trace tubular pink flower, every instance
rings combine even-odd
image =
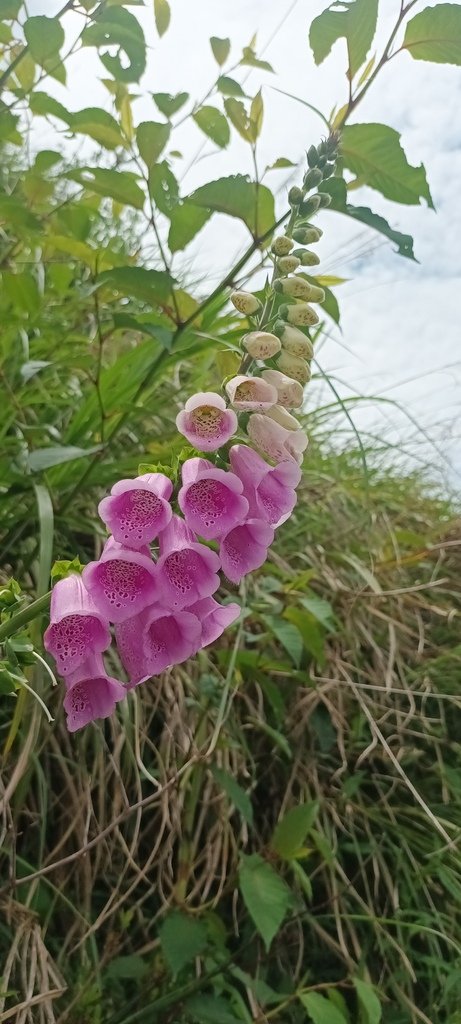
[[[139,613],[156,599],[157,594],[156,571],[153,561],[147,553],[126,548],[110,539],[105,546],[100,560],[91,563],[84,568],[82,575],[83,581],[99,612],[111,622],[121,622]]]
[[[221,540],[220,549],[220,556],[222,568],[228,579],[235,583],[239,583],[244,576],[263,565],[267,557],[267,550],[274,537],[274,530],[266,521],[259,519],[248,519],[245,523],[235,527]]]
[[[51,622],[44,635],[44,647],[54,657],[59,673],[63,675],[74,672],[90,655],[104,651],[109,647],[111,640],[107,618],[103,616],[93,602],[85,587],[81,575],[74,574],[57,582],[53,589],[51,599]]]
[[[241,610],[239,605],[235,603],[230,603],[226,605],[221,605],[214,598],[210,597],[202,600],[191,606],[190,610],[200,621],[202,630],[201,639],[201,647],[207,646],[219,638],[227,627],[238,618]]]
[[[297,408],[301,407],[303,401],[304,391],[302,385],[296,380],[277,370],[269,369],[265,369],[262,373],[262,377],[265,381],[276,389],[277,395],[277,404],[289,409]]]
[[[249,503],[249,514],[251,518],[263,519],[276,529],[288,519],[297,501],[296,488],[301,480],[301,470],[293,459],[283,461],[274,467],[269,466],[257,452],[245,445],[236,445],[230,449],[230,460],[232,471],[242,480],[245,496]]]
[[[178,502],[187,524],[195,533],[207,539],[218,539],[247,517],[248,510],[248,501],[242,494],[243,484],[235,474],[217,469],[205,459],[193,458],[185,462],[182,469],[183,485],[178,494]]]
[[[259,377],[251,377],[242,375],[238,375],[227,382],[225,386],[226,391],[233,406],[240,411],[263,411],[269,408],[277,402],[277,391],[272,385]]]
[[[220,561],[216,553],[197,541],[195,534],[179,516],[174,515],[168,526],[160,535],[160,557],[156,566],[158,590],[158,601],[163,605],[174,610],[180,609],[212,594],[218,589]]]
[[[96,719],[109,717],[113,713],[116,703],[126,696],[126,688],[115,678],[109,677],[106,673],[101,655],[91,655],[77,670],[66,678],[66,684],[67,692],[63,702],[67,717],[67,727],[70,732],[75,732]]]
[[[143,474],[135,479],[124,479],[119,481],[112,487],[111,494],[99,503],[98,510],[100,517],[111,531],[115,540],[120,543],[137,550],[154,540],[167,525],[171,518],[172,511],[167,499],[171,496],[173,485],[170,479],[161,473]]]
[[[201,641],[201,626],[198,618],[189,611],[168,612],[158,605],[147,609],[139,615],[116,626],[116,640],[120,658],[130,677],[130,688],[174,665],[184,661],[198,651]]]
[[[177,415],[176,424],[178,431],[184,435],[189,442],[200,451],[215,451],[227,442],[237,430],[237,418],[235,413],[227,408],[224,399],[216,393],[210,392],[196,393],[186,401],[185,408]]]
[[[291,458],[300,464],[303,458],[302,454],[308,445],[308,439],[302,430],[291,430],[287,429],[269,417],[256,413],[250,416],[247,428],[248,435],[257,447],[275,462],[280,462]]]

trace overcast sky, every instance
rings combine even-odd
[[[390,404],[359,406],[350,411],[358,427],[407,444],[438,468],[449,465],[451,481],[459,486],[461,475],[460,427],[461,331],[459,326],[461,207],[461,68],[416,61],[403,52],[386,68],[357,111],[354,120],[385,122],[399,130],[409,162],[425,165],[437,213],[424,206],[411,207],[389,203],[371,190],[361,189],[352,200],[384,214],[394,227],[414,235],[418,265],[398,256],[380,235],[360,230],[340,215],[324,212],[319,219],[324,231],[320,271],[350,278],[336,290],[342,311],[342,334],[334,327],[319,356],[323,368],[333,375],[340,395],[378,395],[397,401],[422,426],[422,433]],[[322,66],[316,69],[308,44],[309,22],[327,6],[324,0],[171,0],[172,18],[169,32],[159,41],[153,23],[152,0],[132,10],[142,21],[149,46],[148,68],[136,93],[143,95],[134,108],[138,119],[160,119],[149,93],[157,91],[187,91],[196,99],[205,94],[217,72],[207,38],[230,36],[234,60],[257,31],[257,52],[272,63],[277,75],[242,68],[236,75],[251,96],[263,85],[265,116],[258,160],[261,169],[281,155],[302,163],[304,150],[322,135],[324,125],[303,106],[275,92],[276,87],[318,105],[327,114],[346,99],[345,42],[340,40]],[[217,153],[192,123],[180,128],[172,145],[185,155],[174,163],[184,194],[200,184],[226,174],[252,171],[249,149],[234,131],[230,147]],[[199,235],[194,250],[194,275],[210,286],[233,262],[248,238],[235,220],[219,216]],[[97,81],[106,71],[88,48],[73,58],[67,90],[53,85],[54,94],[72,110],[97,103],[110,108],[108,93]],[[399,0],[381,0],[379,30],[372,53],[386,39],[400,6]],[[267,183],[280,191],[280,209],[286,194],[287,171],[269,174]],[[53,0],[31,0],[30,13],[54,13],[60,5]],[[314,387],[309,392],[310,402],[330,401],[332,397]],[[350,429],[344,416],[334,419],[337,430]],[[76,15],[68,16],[69,33],[75,32]],[[414,12],[435,4],[422,0]],[[431,447],[423,433],[428,434],[437,447]]]

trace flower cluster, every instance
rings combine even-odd
[[[276,529],[288,519],[297,501],[296,492],[301,476],[300,465],[309,440],[291,410],[302,407],[304,386],[309,379],[314,346],[302,327],[312,327],[320,320],[311,303],[323,302],[325,292],[311,280],[293,271],[318,262],[311,250],[294,249],[293,238],[283,234],[273,240],[274,277],[265,308],[254,294],[242,291],[232,293],[231,300],[253,328],[243,337],[240,373],[225,382],[226,399],[213,391],[191,396],[175,420],[179,432],[203,456],[220,451],[218,465],[199,454],[184,461],[176,494],[173,481],[160,471],[118,481],[99,505],[99,514],[110,534],[99,559],[57,583],[52,594],[50,624],[44,636],[45,649],[53,655],[66,687],[64,706],[70,731],[76,731],[95,719],[109,716],[131,688],[188,659],[216,639],[240,615],[237,603],[222,604],[214,597],[220,585],[220,571],[233,585],[264,563]],[[107,674],[103,658],[113,639],[129,682],[123,683]],[[322,235],[318,229],[306,224],[292,235],[311,244]],[[305,191],[296,188],[296,201],[306,206]],[[288,297],[288,305],[278,305],[280,294]],[[247,438],[234,437],[245,429]]]

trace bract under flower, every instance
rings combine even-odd
[[[207,539],[218,539],[239,523],[244,520],[248,512],[248,502],[242,494],[243,486],[240,480],[233,473],[217,469],[205,459],[193,458],[185,462],[182,468],[183,485],[178,494],[178,503],[189,527],[197,534]]]
[[[244,576],[263,565],[267,557],[267,550],[274,537],[274,530],[266,521],[259,519],[249,519],[244,523],[235,527],[221,540],[220,549],[220,556],[222,568],[228,579],[235,583],[239,583]]]
[[[84,568],[82,575],[83,582],[100,613],[111,622],[120,622],[137,614],[154,601],[157,593],[154,563],[147,553],[141,552],[126,548],[110,539],[105,546],[100,560],[91,563]]]
[[[134,479],[124,479],[119,481],[112,487],[111,494],[102,500],[98,507],[99,516],[111,531],[115,540],[121,544],[137,550],[153,541],[168,524],[171,518],[172,511],[167,499],[171,496],[173,485],[170,479],[161,473],[143,474]]]
[[[96,719],[109,717],[113,713],[116,703],[126,696],[126,688],[116,679],[107,675],[101,655],[92,655],[73,673],[66,678],[67,693],[64,699],[64,706],[67,716],[67,727],[70,732],[75,732]]]
[[[277,402],[277,391],[271,384],[258,377],[251,377],[242,375],[238,375],[227,382],[225,386],[227,393],[232,404],[235,408],[241,411],[263,411],[268,409]]]
[[[245,495],[249,503],[249,514],[252,518],[263,519],[275,529],[288,519],[297,501],[296,488],[301,480],[301,471],[297,463],[291,459],[281,462],[275,467],[270,467],[257,452],[245,445],[236,445],[230,449],[230,459],[232,470],[242,480]]]
[[[63,675],[74,672],[91,654],[100,653],[108,648],[111,641],[107,618],[100,614],[85,587],[81,575],[74,574],[57,582],[52,590],[51,603],[50,624],[44,635],[44,647],[54,657],[59,673]]]
[[[224,445],[237,430],[237,418],[235,413],[227,408],[224,399],[218,394],[211,392],[198,393],[187,400],[185,407],[176,418],[176,425],[179,432],[183,434],[194,447],[201,451],[214,451]]]
[[[158,599],[161,604],[172,609],[180,609],[212,594],[218,589],[220,561],[217,554],[198,541],[196,535],[179,516],[173,516],[170,523],[160,536],[160,557],[156,566],[156,572],[158,588]]]

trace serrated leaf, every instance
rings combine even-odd
[[[65,40],[64,30],[58,18],[51,18],[44,15],[38,15],[27,19],[23,27],[25,38],[28,45],[30,54],[36,63],[51,74],[56,68],[60,50]]]
[[[343,130],[341,140],[341,155],[344,165],[355,174],[361,183],[377,190],[386,198],[398,202],[411,205],[419,204],[422,197],[428,204],[433,209],[433,204],[427,180],[424,166],[415,167],[409,164],[400,142],[400,134],[394,129],[384,124],[370,123],[347,125]]]
[[[230,140],[230,129],[226,117],[216,108],[210,105],[205,105],[193,113],[193,119],[200,129],[217,145],[221,148],[225,148],[228,144]]]
[[[258,59],[253,48],[250,46],[243,49],[242,57],[240,61],[240,65],[254,67],[274,73],[274,69],[269,62]]]
[[[178,911],[174,911],[166,917],[159,930],[160,943],[165,957],[174,977],[188,963],[204,951],[207,941],[207,932],[205,926],[201,922]]]
[[[46,93],[41,91],[34,91],[29,100],[31,112],[39,116],[54,116],[70,125],[73,115],[60,103]]]
[[[185,249],[209,219],[211,214],[208,210],[186,203],[181,203],[174,208],[171,212],[170,219],[170,228],[168,238],[168,244],[171,252],[175,252]]]
[[[338,1007],[334,1005],[331,1001],[324,996],[316,992],[300,993],[299,997],[302,1004],[308,1012],[311,1021],[315,1024],[347,1024],[346,1018]]]
[[[156,26],[159,36],[162,37],[168,29],[171,18],[171,12],[168,0],[154,0],[154,14]]]
[[[211,37],[210,42],[211,48],[216,61],[221,66],[225,63],[229,55],[231,46],[230,39],[227,38]]]
[[[354,978],[353,983],[356,991],[361,1013],[361,1024],[380,1024],[382,1016],[382,1007],[372,985],[358,978]]]
[[[229,97],[224,100],[224,106],[229,119],[234,127],[245,141],[251,141],[251,134],[249,116],[243,103],[239,100],[232,97]]]
[[[238,218],[244,221],[253,236],[260,237],[270,230],[275,221],[274,200],[271,192],[265,185],[256,186],[247,176],[235,175],[216,180],[198,188],[187,198],[188,202]]]
[[[87,166],[71,172],[67,172],[66,177],[79,183],[87,189],[107,198],[110,198],[124,205],[132,206],[142,211],[145,200],[144,193],[137,183],[137,176],[131,172],[110,170],[96,167]]]
[[[218,90],[225,96],[230,96],[245,97],[245,93],[241,85],[231,77],[222,75],[218,78],[217,85]]]
[[[355,206],[347,203],[347,192],[345,182],[338,178],[332,178],[322,184],[322,189],[330,194],[332,198],[330,209],[340,212],[366,225],[382,234],[397,245],[397,252],[401,255],[412,260],[416,261],[413,249],[413,240],[412,236],[404,234],[392,228],[385,218],[375,213],[369,208]]]
[[[168,217],[176,207],[179,201],[179,184],[167,161],[165,160],[151,166],[149,176],[149,188],[150,194],[159,210]]]
[[[315,821],[319,808],[318,801],[302,804],[289,810],[277,824],[270,842],[272,849],[281,857],[286,860],[290,860],[294,858],[304,844],[307,835]]]
[[[268,951],[274,937],[277,933],[292,902],[292,895],[284,880],[257,854],[243,856],[239,874],[239,886],[246,907]]]
[[[275,162],[267,167],[266,170],[275,170],[288,168],[295,167],[296,163],[285,157],[278,157]]]
[[[168,141],[170,134],[171,128],[169,123],[148,121],[150,122],[141,122],[136,129],[136,139],[140,155],[145,164],[149,168],[157,161]]]
[[[125,83],[138,81],[144,71],[146,63],[146,46],[143,32],[140,24],[133,14],[122,7],[106,6],[100,5],[94,20],[91,25],[84,29],[81,38],[82,46],[95,46],[98,50],[100,60],[116,80]],[[115,47],[117,51],[115,55],[106,52],[109,47]],[[121,50],[125,56],[122,61]]]
[[[340,38],[346,38],[348,53],[348,73],[352,79],[364,62],[373,40],[376,28],[378,8],[378,0],[350,0],[346,3],[339,0],[312,21],[309,36],[309,40],[316,64],[320,64],[327,57],[336,41]]]
[[[108,149],[115,149],[118,147],[126,147],[126,143],[122,137],[118,123],[110,114],[99,108],[86,108],[70,115],[70,127],[73,132],[87,135]]]
[[[448,63],[461,66],[461,7],[457,4],[450,4],[446,3],[427,8],[414,16],[407,24],[402,48],[407,49],[414,59],[440,63]]]
[[[152,94],[152,96],[157,106],[161,113],[168,118],[170,118],[182,108],[189,98],[189,94],[185,92],[182,92],[175,95],[160,92]]]
[[[167,301],[171,293],[173,278],[165,271],[159,271],[142,267],[125,266],[105,271],[97,276],[95,283],[108,286],[128,297],[134,297],[153,306]]]
[[[220,787],[226,794],[248,824],[252,825],[253,821],[253,808],[249,796],[229,773],[218,767],[212,767],[211,770],[213,777]]]

